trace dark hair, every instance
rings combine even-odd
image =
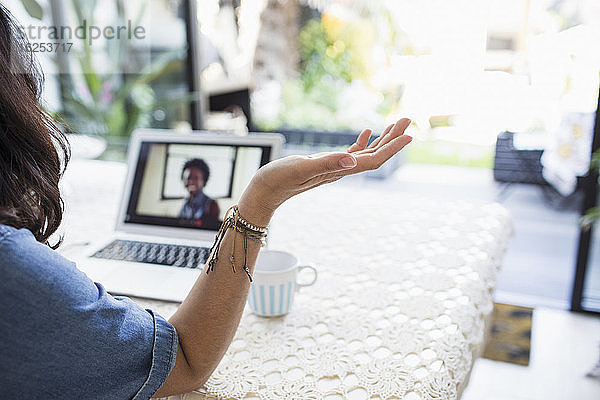
[[[192,168],[196,168],[200,170],[203,174],[204,180],[204,184],[206,184],[209,178],[210,172],[210,170],[208,166],[204,160],[197,158],[187,160],[183,166],[181,173],[181,179],[183,179],[183,176],[186,169]]]
[[[50,236],[56,231],[62,220],[64,206],[60,194],[58,184],[70,156],[69,146],[65,135],[61,128],[44,110],[40,105],[41,91],[44,80],[42,72],[31,50],[26,36],[8,10],[0,3],[0,223],[30,230],[38,241],[47,244]],[[60,242],[51,247],[57,248]]]

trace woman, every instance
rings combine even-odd
[[[0,385],[2,398],[144,399],[187,392],[202,385],[209,377],[226,351],[236,331],[245,303],[250,283],[244,271],[231,272],[229,254],[236,260],[247,260],[247,273],[251,276],[261,240],[249,240],[244,248],[244,229],[254,229],[253,239],[259,238],[275,211],[284,201],[297,194],[348,175],[377,168],[411,141],[411,137],[402,134],[410,121],[403,119],[388,127],[379,138],[367,146],[371,131],[364,130],[347,152],[322,153],[311,156],[291,156],[270,163],[259,170],[241,197],[236,213],[250,225],[239,225],[240,232],[224,228],[217,251],[211,258],[207,274],[202,274],[180,307],[168,322],[150,310],[144,310],[129,299],[109,296],[100,283],[93,283],[71,263],[53,251],[58,245],[48,241],[61,222],[63,209],[58,184],[69,157],[66,138],[38,104],[42,79],[32,56],[26,49],[26,39],[6,9],[0,5],[0,316]]]
[[[217,202],[206,195],[203,190],[210,176],[210,169],[203,159],[194,158],[185,162],[182,168],[181,177],[183,183],[190,196],[186,198],[179,215],[180,218],[191,220],[218,221],[220,210]]]

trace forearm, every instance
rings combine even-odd
[[[180,346],[178,357],[184,356],[191,372],[188,381],[188,390],[196,388],[208,379],[224,355],[236,332],[245,304],[250,284],[248,277],[243,269],[244,257],[252,275],[260,245],[252,240],[247,241],[247,251],[245,255],[243,235],[229,229],[222,242],[218,254],[218,259],[214,267],[208,274],[202,273],[184,301],[169,321],[177,330]],[[239,205],[240,215],[250,222],[263,226],[268,225],[272,213],[260,209],[244,198]],[[230,259],[235,242],[234,256],[236,272],[234,274]],[[169,392],[168,388],[164,388],[164,392]]]
[[[169,321],[177,330],[181,349],[195,376],[204,382],[214,370],[225,353],[234,336],[244,308],[250,284],[247,276],[241,267],[244,259],[243,248],[243,242],[240,234],[235,234],[230,230],[226,234],[219,252],[219,259],[216,264],[213,271],[201,275],[184,301]],[[253,242],[248,244],[248,264],[252,274],[255,261],[260,246]],[[235,274],[229,261],[234,239],[236,243],[236,250],[234,256],[237,262]]]
[[[200,277],[183,303],[170,320],[177,330],[180,342],[180,348],[175,366],[164,385],[154,396],[158,397],[188,391],[203,384],[217,366],[234,336],[244,307],[250,285],[246,274],[243,270],[244,248],[241,234],[228,231],[219,251],[219,258],[213,271]],[[276,208],[288,199],[305,191],[336,180],[343,176],[375,169],[403,148],[413,138],[403,135],[411,120],[403,119],[388,127],[382,135],[367,147],[371,131],[364,130],[355,143],[345,152],[322,153],[312,156],[291,156],[276,160],[262,167],[253,178],[239,203],[239,214],[252,224],[266,226]],[[248,266],[252,274],[260,245],[248,240],[247,259]],[[237,273],[233,273],[229,260],[234,242]]]

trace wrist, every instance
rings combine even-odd
[[[238,206],[240,215],[247,221],[255,225],[263,227],[268,226],[275,210],[265,205],[262,201],[265,198],[255,193],[246,191],[241,197]]]

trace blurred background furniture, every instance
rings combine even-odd
[[[515,147],[514,139],[515,133],[506,131],[498,135],[496,143],[493,172],[494,180],[507,183],[529,183],[543,185],[547,184],[542,175],[542,166],[540,161],[543,152],[543,148],[531,149],[520,149]]]
[[[580,209],[582,200],[582,185],[583,177],[577,177],[577,185],[575,190],[568,194],[561,194],[544,176],[544,166],[542,162],[545,148],[546,136],[545,132],[531,133],[517,133],[506,131],[499,134],[496,141],[493,169],[493,179],[501,184],[497,197],[498,201],[504,201],[515,188],[515,184],[528,184],[538,186],[542,195],[542,200],[549,206],[556,209]]]

